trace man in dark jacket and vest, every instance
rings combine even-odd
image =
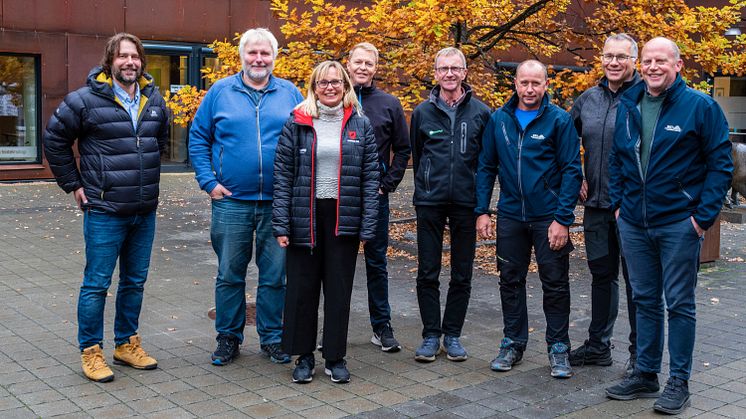
[[[627,305],[630,328],[629,341],[630,358],[626,368],[629,373],[633,370],[636,357],[636,333],[635,312],[626,264],[621,254],[615,217],[610,208],[608,192],[608,161],[613,139],[618,102],[622,92],[642,81],[635,69],[638,47],[636,41],[627,34],[622,33],[608,37],[604,44],[601,60],[604,76],[597,85],[587,90],[575,101],[571,114],[584,148],[584,168],[585,174],[579,197],[585,206],[583,222],[585,243],[588,265],[592,276],[591,291],[591,320],[588,330],[589,336],[584,344],[570,352],[570,362],[572,366],[589,365],[607,366],[612,364],[611,349],[611,339],[618,312],[619,286],[618,282],[620,258],[627,297]]]
[[[141,348],[138,324],[154,236],[159,189],[160,159],[168,138],[169,126],[165,103],[151,77],[144,72],[146,65],[143,47],[139,39],[131,34],[121,33],[109,39],[101,65],[89,73],[86,86],[68,94],[49,120],[44,137],[45,154],[59,186],[67,193],[72,192],[78,206],[84,213],[84,229],[86,264],[78,302],[78,337],[84,375],[92,381],[105,382],[113,380],[114,374],[107,364],[102,351],[105,300],[115,266],[119,258],[120,277],[116,298],[114,362],[139,369],[155,369],[158,363]],[[80,170],[76,164],[73,147],[77,138],[80,157]]]
[[[499,176],[500,196],[497,206],[497,264],[500,275],[499,283],[504,325],[504,334],[497,357],[491,362],[491,370],[508,371],[521,360],[528,341],[528,320],[526,294],[526,278],[533,248],[535,252],[543,293],[543,307],[547,325],[545,338],[552,377],[567,378],[573,376],[568,353],[570,346],[568,331],[570,310],[569,253],[574,249],[569,237],[569,227],[574,221],[574,211],[582,179],[578,136],[569,114],[550,102],[546,90],[548,84],[546,67],[538,61],[528,59],[517,66],[515,78],[515,93],[505,105],[493,113],[484,134],[477,175],[477,230],[482,237],[492,236],[489,206],[496,176]]]
[[[256,325],[261,350],[273,363],[289,363],[291,358],[281,349],[282,320],[285,295],[285,250],[278,245],[272,233],[273,166],[278,139],[284,124],[297,104],[304,98],[291,82],[272,76],[279,43],[268,29],[258,28],[245,31],[239,42],[239,54],[242,64],[242,72],[218,81],[210,88],[196,113],[190,132],[189,154],[199,186],[211,197],[211,244],[219,260],[215,290],[217,346],[211,357],[214,365],[226,365],[239,355],[239,345],[243,342],[246,319],[246,280],[247,268],[255,249],[258,272],[256,296]]]
[[[391,324],[391,312],[388,296],[387,250],[389,233],[389,193],[393,192],[401,181],[407,167],[410,153],[410,146],[405,115],[398,99],[376,87],[373,79],[377,69],[379,53],[375,45],[364,42],[353,47],[350,52],[347,67],[356,92],[365,114],[373,126],[379,156],[381,179],[378,191],[379,204],[377,225],[375,238],[366,242],[364,246],[366,267],[369,309],[371,325],[373,329],[372,343],[378,346],[385,352],[397,352],[401,348],[394,336]]]
[[[418,258],[417,295],[423,327],[423,342],[414,355],[419,362],[433,362],[441,349],[440,337],[444,334],[443,347],[451,361],[466,361],[467,353],[459,341],[469,303],[476,237],[474,208],[476,204],[475,187],[475,174],[482,134],[489,118],[489,109],[485,104],[473,97],[471,87],[463,82],[467,75],[466,61],[462,52],[455,48],[445,48],[436,53],[434,74],[437,84],[430,93],[429,99],[418,105],[412,114],[410,132],[415,180],[414,203],[416,209]],[[451,275],[444,314],[441,322],[441,315],[439,281],[445,224],[449,225],[451,257]]]
[[[629,278],[637,311],[637,362],[634,371],[619,384],[605,389],[609,398],[627,400],[643,397],[658,397],[653,407],[657,411],[670,414],[681,413],[690,404],[688,387],[695,339],[696,317],[695,293],[701,243],[705,233],[716,221],[730,183],[733,168],[727,122],[721,107],[709,96],[687,87],[679,72],[683,66],[678,46],[671,40],[658,37],[646,43],[641,54],[641,73],[645,83],[631,87],[621,96],[609,164],[609,198],[617,219],[623,252],[628,263]],[[664,308],[668,314],[668,341],[670,376],[663,392],[658,398],[659,385],[657,374],[660,370],[664,344]]]

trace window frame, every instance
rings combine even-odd
[[[42,121],[42,94],[41,90],[42,86],[41,69],[41,54],[29,53],[5,52],[0,51],[0,57],[16,57],[33,58],[34,62],[34,76],[36,98],[35,103],[36,110],[35,113],[36,135],[35,148],[36,146],[36,157],[34,161],[4,161],[0,160],[0,167],[6,166],[29,165],[37,165],[42,164],[43,132]]]

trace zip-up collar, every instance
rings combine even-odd
[[[630,87],[623,93],[620,99],[629,109],[636,107],[639,103],[644,95],[647,91],[647,85],[643,82]],[[675,100],[687,87],[685,82],[679,73],[677,76],[673,84],[661,94],[665,94],[664,104]]]
[[[304,125],[308,126],[313,127],[313,117],[307,114],[300,108],[293,109],[293,115],[296,123],[300,125]],[[354,108],[352,106],[344,108],[344,114],[342,122],[342,127],[345,127],[353,112],[354,112]]]
[[[468,103],[473,93],[472,87],[462,81],[461,86],[465,90],[460,102],[455,107],[460,108]],[[440,95],[441,86],[437,84],[431,91],[428,98],[428,101],[438,108],[440,109],[438,102],[438,98]]]
[[[509,100],[502,108],[503,110],[507,112],[515,118],[515,115],[519,100],[517,93],[513,93],[513,94]],[[545,93],[540,104],[537,115],[535,119],[538,119],[543,114],[544,110],[548,107],[549,103],[549,94]]]
[[[232,81],[231,86],[234,90],[242,91],[246,91],[246,86],[242,78],[243,76],[243,70],[230,77],[233,77]],[[276,78],[271,74],[270,74],[268,83],[263,89],[265,93],[276,90],[277,86]]]
[[[605,91],[612,95],[612,97],[623,94],[627,90],[631,87],[636,85],[643,80],[637,71],[635,71],[632,78],[629,80],[624,82],[616,92],[611,91],[611,90],[608,86],[608,80],[606,76],[604,76],[599,80],[598,85],[600,87]]]

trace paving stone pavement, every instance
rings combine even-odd
[[[577,418],[652,417],[652,399],[624,402],[607,400],[602,389],[621,377],[627,356],[627,314],[623,296],[615,334],[614,365],[606,368],[592,367],[576,368],[574,378],[560,381],[550,377],[544,345],[540,285],[536,273],[529,274],[531,340],[523,362],[510,373],[495,373],[488,369],[502,335],[497,278],[475,269],[472,297],[462,339],[471,357],[457,364],[440,357],[431,364],[417,364],[412,354],[420,342],[421,327],[414,288],[416,262],[399,256],[390,260],[390,295],[394,328],[404,350],[386,355],[371,344],[363,262],[359,259],[351,312],[348,359],[352,382],[343,386],[330,383],[319,364],[315,381],[304,386],[291,383],[292,364],[275,365],[259,352],[255,328],[248,326],[241,357],[228,367],[213,367],[209,357],[215,346],[215,333],[207,312],[212,307],[216,259],[209,242],[209,199],[197,189],[192,174],[164,174],[156,238],[140,324],[145,348],[160,361],[158,370],[143,371],[112,365],[117,379],[107,384],[91,383],[81,375],[76,338],[76,302],[83,264],[82,216],[71,199],[50,182],[0,184],[0,417],[310,417],[329,418],[351,416],[390,419],[404,417],[502,417],[535,418],[562,416]],[[692,404],[683,417],[746,417],[746,331],[742,317],[746,316],[746,231],[742,225],[722,224],[722,260],[702,266],[698,287],[698,327],[691,384]],[[571,256],[572,290],[571,337],[574,345],[581,344],[587,334],[590,312],[590,279],[581,247]],[[398,217],[411,215],[411,172],[398,192],[391,196]],[[113,298],[106,308],[105,353],[112,356]],[[247,295],[256,292],[256,267],[249,267]],[[117,292],[115,279],[110,294]]]

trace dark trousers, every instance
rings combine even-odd
[[[368,302],[371,326],[375,332],[383,325],[391,321],[388,293],[387,250],[389,236],[388,231],[390,210],[388,193],[378,194],[379,204],[375,238],[366,242],[364,246],[364,253],[365,257],[368,295]]]
[[[570,342],[568,334],[570,306],[569,271],[569,254],[574,248],[570,241],[559,251],[550,250],[548,239],[548,229],[553,220],[546,220],[535,222],[521,222],[498,216],[497,263],[500,274],[499,288],[502,305],[504,326],[504,335],[524,349],[528,340],[528,320],[526,296],[526,278],[531,257],[531,249],[534,248],[543,292],[543,309],[546,320],[546,342],[548,346],[560,341],[570,347]]]
[[[591,293],[592,307],[591,322],[589,326],[589,344],[597,348],[605,349],[610,347],[613,329],[618,314],[619,294],[619,267],[621,263],[627,297],[627,306],[630,327],[629,348],[630,353],[635,353],[636,331],[635,310],[626,262],[621,253],[616,219],[612,210],[586,207],[584,214],[584,233],[588,265],[592,276]]]
[[[335,236],[336,214],[336,200],[332,199],[316,200],[316,247],[312,248],[293,246],[291,236],[286,256],[287,283],[282,340],[283,349],[292,355],[310,354],[315,350],[318,324],[318,310],[321,288],[324,292],[323,357],[328,360],[337,360],[345,357],[346,352],[351,296],[359,243],[359,236]]]
[[[439,337],[443,334],[450,336],[460,336],[462,330],[469,301],[476,240],[476,219],[473,208],[454,205],[444,205],[440,206],[416,206],[417,222],[418,269],[416,286],[420,313],[423,324],[422,337],[433,336]],[[443,245],[443,236],[446,223],[449,225],[451,252],[451,275],[443,318],[441,322],[439,278]]]

